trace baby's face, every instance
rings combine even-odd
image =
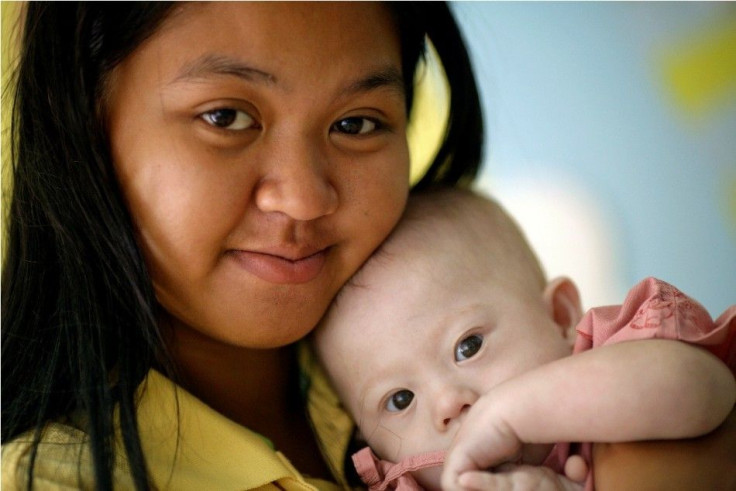
[[[328,317],[326,326],[317,332],[317,348],[342,399],[358,424],[365,439],[381,458],[394,461],[423,452],[447,449],[466,413],[479,397],[498,384],[538,366],[570,354],[570,347],[548,313],[540,292],[524,292],[513,283],[494,280],[498,273],[478,268],[461,266],[445,253],[405,261],[375,262],[364,269],[355,286],[347,287]],[[438,481],[439,469],[431,469],[437,476],[418,476],[427,488]]]

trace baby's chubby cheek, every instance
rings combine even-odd
[[[365,425],[361,426],[362,435],[375,454],[381,459],[396,463],[411,457],[441,451],[445,451],[450,447],[458,428],[452,428],[448,431],[439,433],[423,425],[410,424],[406,427],[393,426],[386,424],[370,425],[370,429]],[[436,474],[438,484],[440,472]]]
[[[441,489],[440,484],[441,480],[442,466],[437,466],[429,468],[422,469],[413,473],[412,474],[416,480],[421,486],[424,489],[432,491],[437,491]]]
[[[412,448],[407,445],[407,441],[398,434],[383,426],[379,425],[370,430],[363,430],[364,436],[375,453],[383,459],[396,462],[407,456],[411,455]]]

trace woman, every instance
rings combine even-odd
[[[465,50],[451,15],[444,5],[389,4],[80,4],[76,6],[32,3],[28,6],[15,109],[15,161],[8,248],[3,273],[3,443],[29,430],[31,444],[14,470],[20,480],[60,479],[58,471],[43,475],[46,461],[82,462],[80,481],[104,489],[125,481],[126,466],[136,487],[159,486],[157,467],[172,468],[152,464],[138,388],[153,367],[225,417],[267,438],[307,475],[333,481],[317,445],[298,394],[299,374],[294,344],[311,330],[338,289],[392,229],[403,209],[408,191],[409,159],[405,133],[412,100],[414,74],[427,34],[445,59],[445,68],[453,89],[452,116],[443,148],[421,184],[470,180],[478,167],[482,129],[477,94]],[[90,457],[49,454],[43,444],[57,437],[69,445],[88,438]],[[181,389],[172,401],[187,409]]]

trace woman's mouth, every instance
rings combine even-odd
[[[297,284],[309,282],[319,275],[324,266],[329,248],[325,248],[312,254],[295,259],[291,259],[281,255],[264,252],[241,250],[233,250],[229,252],[240,267],[259,278],[270,283],[281,284]]]

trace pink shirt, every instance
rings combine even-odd
[[[595,308],[588,311],[576,328],[578,334],[573,353],[579,353],[594,348],[624,341],[659,338],[677,340],[701,346],[723,360],[736,377],[736,305],[731,306],[714,321],[702,305],[666,282],[653,278],[647,278],[631,289],[622,305]],[[442,464],[442,452],[411,457],[395,464],[377,459],[368,447],[353,455],[353,460],[359,474],[371,491],[394,490],[408,491],[422,489],[411,476],[411,471]],[[571,452],[571,443],[558,443],[543,464],[562,474],[564,465]],[[582,443],[577,451],[585,460],[590,471],[586,479],[586,490],[593,490],[593,479],[591,453],[592,443]]]

